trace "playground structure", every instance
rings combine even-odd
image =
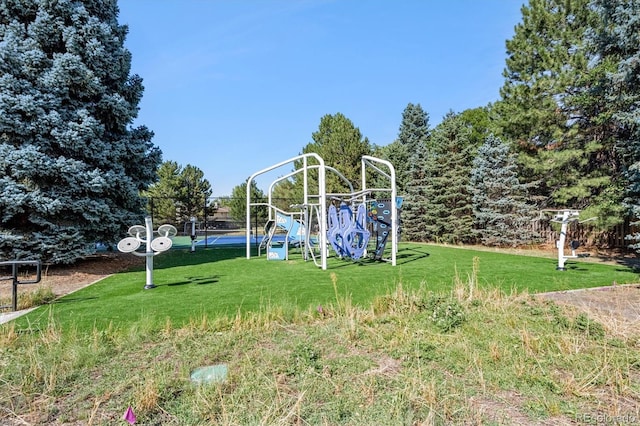
[[[576,254],[576,250],[580,245],[579,241],[574,240],[569,243],[569,247],[571,251],[571,255],[565,255],[565,248],[569,223],[582,223],[595,220],[597,217],[593,217],[583,220],[579,220],[580,211],[571,209],[561,209],[559,210],[543,210],[543,213],[550,213],[553,215],[550,221],[561,224],[561,228],[559,238],[556,242],[556,247],[558,251],[558,264],[556,269],[562,271],[566,271],[565,264],[568,259],[583,257],[588,257],[588,254]]]
[[[374,259],[390,262],[395,267],[399,229],[399,211],[403,200],[397,196],[394,167],[390,162],[371,156],[362,156],[361,161],[361,190],[355,191],[351,182],[335,168],[325,165],[324,161],[318,154],[309,153],[294,157],[261,170],[250,176],[247,181],[246,209],[246,258],[251,258],[251,207],[266,206],[268,210],[268,217],[261,242],[258,246],[258,256],[265,252],[268,260],[287,260],[290,246],[299,247],[305,260],[313,260],[316,265],[326,271],[330,247],[341,258],[356,260],[367,254],[370,241],[374,246],[372,251]],[[273,205],[273,191],[276,184],[302,173],[303,185],[303,194],[301,203],[289,205],[290,211],[286,211]],[[267,203],[251,202],[250,190],[253,180],[266,173],[296,162],[301,165],[297,169],[274,180],[269,187]],[[327,172],[335,174],[350,191],[345,193],[328,193],[326,187]],[[389,181],[389,186],[381,188],[367,186],[367,175],[375,173]],[[386,243],[390,243],[390,259],[384,257]],[[373,194],[386,194],[383,200],[374,199]],[[311,170],[315,172],[313,180],[310,175]]]
[[[156,287],[153,281],[153,257],[162,252],[169,250],[173,244],[170,238],[177,234],[177,230],[173,225],[165,224],[160,226],[157,231],[160,236],[154,238],[153,226],[151,217],[145,217],[145,226],[139,225],[134,225],[129,228],[128,232],[130,236],[123,239],[117,245],[118,250],[125,253],[131,253],[137,256],[146,257],[146,284],[143,289],[151,289]],[[145,243],[145,252],[140,252],[136,251],[141,245],[141,243]]]

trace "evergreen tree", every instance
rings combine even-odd
[[[417,151],[413,157],[414,161],[412,162],[406,187],[406,197],[404,201],[402,215],[402,230],[403,238],[409,241],[424,242],[432,240],[432,235],[426,224],[426,216],[429,212],[428,199],[431,171],[435,169],[435,157],[427,152],[427,145],[420,145],[416,147]]]
[[[159,181],[150,186],[144,194],[149,202],[148,209],[152,214],[155,223],[171,223],[178,224],[182,222],[189,222],[191,217],[203,218],[206,203],[212,193],[210,182],[204,178],[204,173],[197,167],[190,165],[183,167],[174,161],[167,161],[162,163],[158,170]]]
[[[586,69],[586,58],[577,48],[580,44],[592,13],[588,6],[589,0],[530,0],[529,5],[522,7],[522,22],[516,25],[513,38],[506,42],[507,53],[506,68],[503,73],[505,82],[501,90],[502,101],[494,106],[499,114],[505,137],[517,141],[519,146],[525,150],[555,146],[567,131],[568,113],[564,108],[562,101],[567,92],[567,88],[575,82],[578,74]]]
[[[245,182],[236,186],[232,190],[231,200],[229,201],[230,215],[235,221],[244,223],[246,219],[246,199],[247,183]],[[251,183],[250,193],[251,203],[266,203],[267,198],[262,190],[258,188],[256,181],[254,179]],[[267,210],[266,206],[255,206],[251,213],[252,218],[262,225],[266,222],[267,216]]]
[[[429,138],[429,119],[428,115],[422,108],[420,104],[415,104],[409,103],[403,112],[401,124],[399,130],[398,140],[406,149],[410,156],[418,152],[419,147],[425,144]]]
[[[541,207],[561,207],[584,208],[592,201],[592,197],[602,191],[609,185],[602,166],[597,161],[604,152],[598,143],[576,137],[577,129],[575,117],[568,103],[568,98],[587,70],[587,57],[580,48],[585,32],[595,20],[595,15],[588,4],[590,0],[530,0],[529,5],[522,8],[523,22],[516,26],[514,37],[507,41],[506,81],[501,91],[502,99],[494,107],[503,129],[502,136],[516,142],[515,146],[520,152],[520,160],[524,166],[522,176],[529,182],[537,182],[535,195],[546,200]]]
[[[375,148],[373,155],[391,162],[396,172],[396,186],[398,194],[406,193],[408,183],[411,178],[411,170],[412,164],[409,160],[410,155],[405,145],[404,145],[398,140],[396,140],[387,145]],[[388,185],[389,182],[379,177],[375,181],[374,186],[379,187]]]
[[[148,204],[147,209],[152,216],[155,223],[177,223],[178,215],[177,206],[177,192],[180,186],[180,176],[182,168],[176,161],[164,161],[157,170],[158,177],[158,181],[150,186],[143,194],[148,199]]]
[[[469,189],[471,166],[475,148],[470,142],[471,128],[457,115],[451,112],[444,117],[442,123],[435,127],[431,135],[430,143],[433,148],[433,153],[426,159],[424,175],[427,179],[424,194],[427,210],[423,219],[426,230],[433,240],[454,243],[468,243],[473,241],[473,209]]]
[[[597,26],[586,34],[586,48],[591,59],[589,80],[579,92],[573,105],[586,114],[579,115],[581,128],[593,130],[587,134],[608,148],[605,159],[609,165],[612,181],[608,192],[602,198],[610,200],[615,207],[619,207],[617,200],[620,194],[624,194],[624,207],[630,210],[633,218],[640,218],[640,0],[596,0],[593,5],[600,18]],[[640,242],[640,233],[628,238]]]
[[[276,207],[284,211],[291,211],[290,205],[300,203],[303,199],[304,193],[300,191],[301,187],[297,186],[295,181],[292,179],[286,179],[281,181],[273,188],[272,199],[272,204]]]
[[[490,105],[485,107],[480,107],[464,110],[459,114],[459,118],[471,128],[471,133],[469,137],[470,143],[477,151],[484,143],[487,137],[495,131],[499,129],[491,119],[491,114],[492,106]]]
[[[180,176],[180,190],[178,191],[179,209],[180,217],[181,221],[189,221],[191,217],[204,218],[204,210],[208,200],[212,193],[211,185],[204,177],[204,173],[198,168],[189,164],[184,167]]]
[[[346,117],[340,113],[322,116],[318,130],[312,134],[313,141],[303,148],[303,153],[315,153],[322,157],[326,165],[334,167],[350,181],[355,189],[360,188],[361,176],[361,156],[372,154],[372,149],[367,138],[363,138],[359,129]],[[346,185],[332,173],[327,173],[326,180],[327,192],[344,192],[348,190]],[[302,180],[298,175],[295,179],[299,187]]]
[[[428,114],[424,112],[420,104],[415,104],[409,103],[403,112],[402,119],[397,140],[382,149],[380,155],[392,163],[396,171],[396,182],[398,193],[405,193],[411,173],[411,169],[421,148],[426,145],[429,138],[429,121]]]
[[[473,160],[473,167],[471,171],[470,190],[472,197],[476,234],[483,245],[498,246],[515,246],[532,241],[530,222],[532,207],[526,204],[527,194],[527,188],[517,179],[518,167],[515,156],[510,151],[509,145],[503,142],[499,138],[489,135]]]
[[[118,10],[116,0],[69,0],[61,1],[39,0],[14,0],[0,2],[0,193],[0,258],[37,258],[54,263],[69,263],[94,251],[96,242],[112,243],[121,237],[128,226],[140,222],[144,207],[140,192],[155,180],[161,153],[151,142],[152,134],[145,126],[131,128],[143,92],[142,79],[130,73],[131,54],[123,47],[128,28],[117,23]]]

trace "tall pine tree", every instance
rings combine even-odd
[[[345,176],[353,185],[354,189],[359,189],[361,180],[361,157],[373,153],[368,138],[362,136],[360,131],[353,122],[341,113],[337,113],[333,115],[328,114],[322,117],[317,131],[312,134],[313,141],[303,148],[303,153],[315,153],[322,157],[326,165],[333,167]],[[326,178],[327,192],[343,192],[348,190],[347,186],[335,174],[327,173]],[[296,181],[300,181],[301,177],[296,177]]]
[[[533,207],[527,204],[527,187],[518,180],[518,167],[515,156],[510,151],[510,146],[493,135],[489,135],[473,160],[473,167],[471,171],[470,188],[475,219],[475,230],[477,237],[483,245],[498,246],[515,246],[531,242],[532,238],[530,222]]]
[[[613,208],[620,208],[618,201],[622,195],[624,199],[623,207],[630,210],[633,219],[640,219],[640,0],[598,0],[593,3],[594,9],[600,18],[596,27],[587,33],[585,48],[591,59],[589,78],[578,93],[572,104],[580,114],[580,124],[590,138],[596,139],[602,145],[608,148],[603,160],[607,162],[611,178],[611,185],[608,191],[601,196],[605,201],[609,200]],[[640,249],[640,233],[629,237],[636,242],[635,247]]]
[[[0,2],[0,193],[0,256],[5,259],[39,258],[51,263],[69,263],[94,251],[96,242],[115,242],[132,223],[139,223],[145,205],[139,193],[155,180],[162,153],[151,143],[152,133],[145,126],[132,128],[143,92],[141,77],[130,74],[131,54],[123,47],[128,28],[117,23],[118,10],[116,0],[14,0]]]
[[[143,193],[149,202],[148,210],[152,213],[154,221],[158,223],[165,222],[180,225],[181,222],[189,222],[191,217],[204,218],[206,204],[212,193],[211,186],[208,180],[204,178],[204,173],[198,168],[189,164],[184,167],[173,161],[167,161],[162,163],[158,170],[159,181],[150,186],[148,190]]]
[[[587,57],[580,48],[585,32],[596,18],[589,4],[589,0],[530,0],[529,5],[522,8],[523,21],[516,26],[514,37],[507,41],[507,55],[504,85],[501,90],[502,100],[493,107],[500,119],[504,138],[515,142],[515,146],[520,152],[520,160],[524,166],[522,176],[529,182],[537,182],[534,194],[542,201],[540,207],[560,207],[585,208],[593,201],[592,197],[605,189],[609,183],[603,176],[603,170],[597,160],[603,151],[598,142],[577,137],[576,118],[568,104],[568,99],[587,70]]]
[[[471,165],[475,151],[475,147],[471,142],[471,128],[457,115],[450,111],[444,118],[442,123],[435,127],[431,135],[430,145],[434,148],[426,160],[424,175],[427,180],[424,195],[426,210],[423,220],[426,232],[433,240],[451,243],[468,243],[473,241],[473,209],[469,189]]]
[[[409,103],[403,112],[402,119],[397,140],[381,149],[380,155],[392,163],[396,171],[396,182],[398,193],[405,193],[411,174],[411,169],[420,150],[425,147],[429,138],[429,119],[428,115],[419,104],[415,104]]]
[[[433,155],[429,155],[426,145],[419,145],[412,161],[406,186],[406,198],[403,206],[402,219],[402,229],[403,239],[419,242],[426,242],[432,240],[432,235],[431,230],[426,227],[426,216],[429,210],[429,200],[427,199],[430,185],[431,172],[435,167]]]

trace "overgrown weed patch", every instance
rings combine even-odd
[[[502,424],[550,421],[571,421],[579,413],[635,414],[639,404],[637,337],[612,336],[605,326],[594,326],[597,322],[568,308],[521,293],[503,291],[496,288],[471,288],[462,280],[462,287],[439,293],[422,288],[408,289],[401,285],[362,308],[339,293],[335,301],[285,315],[277,306],[227,317],[196,316],[188,324],[178,325],[167,319],[159,328],[147,323],[83,333],[61,329],[55,320],[37,332],[16,334],[15,325],[2,328],[0,338],[3,342],[1,379],[5,385],[0,392],[1,418],[14,419],[18,412],[28,422],[88,422],[105,425],[117,420],[130,405],[142,423],[183,424],[272,424],[291,423],[366,424],[417,423],[434,424],[487,423]],[[455,302],[466,320],[446,329],[429,319],[432,300]],[[226,382],[199,385],[190,381],[189,374],[197,367],[219,363],[228,364],[229,372]],[[598,400],[636,402],[603,406]],[[505,394],[518,396],[505,402]]]

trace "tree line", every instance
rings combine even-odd
[[[316,152],[358,186],[361,155],[370,154],[387,159],[395,165],[399,192],[406,197],[403,215],[403,235],[407,240],[516,245],[536,239],[527,230],[527,222],[541,209],[568,208],[584,210],[585,216],[597,216],[599,229],[605,231],[628,218],[640,217],[640,0],[531,0],[522,9],[522,19],[507,42],[504,81],[497,102],[460,112],[450,112],[433,129],[420,103],[409,103],[402,113],[397,140],[383,146],[373,145],[343,113],[323,115],[310,143],[302,147],[301,153]],[[199,215],[213,189],[198,168],[162,160],[160,149],[152,143],[153,132],[144,126],[132,127],[143,92],[142,77],[130,73],[131,55],[124,46],[128,27],[118,24],[117,0],[55,2],[36,0],[0,2],[0,239],[0,258],[9,259],[40,258],[52,263],[70,263],[94,251],[96,242],[112,243],[151,209],[179,219]],[[294,176],[277,185],[275,199],[297,198],[302,191],[300,177]],[[246,182],[233,189],[234,215],[243,210]],[[329,192],[344,192],[344,183],[331,175],[327,182]],[[258,187],[251,189],[257,199],[265,195]],[[630,243],[639,243],[640,235],[629,235]]]
[[[507,57],[500,99],[494,103],[456,113],[451,110],[435,128],[430,128],[428,115],[419,104],[408,104],[403,112],[397,140],[386,146],[371,146],[352,123],[340,113],[323,117],[312,141],[301,152],[317,152],[331,165],[359,176],[358,156],[369,153],[391,160],[397,171],[399,191],[407,196],[403,218],[403,233],[409,239],[419,241],[441,241],[454,243],[517,244],[536,240],[526,224],[543,209],[580,209],[584,217],[597,217],[597,229],[603,232],[631,217],[638,218],[640,183],[640,21],[640,0],[531,0],[522,10],[522,20],[515,28],[513,37],[506,41]],[[294,177],[284,192],[294,192],[298,183]],[[639,235],[628,235],[631,243],[638,241]]]

